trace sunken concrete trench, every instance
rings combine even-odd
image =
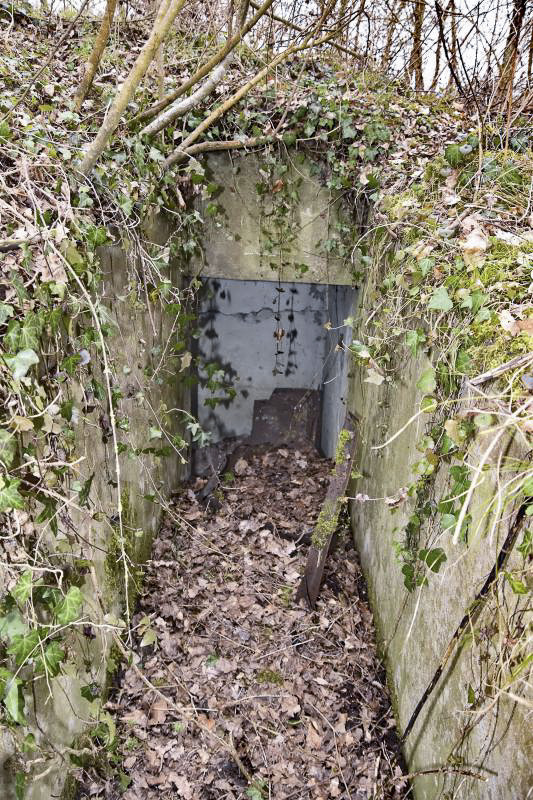
[[[349,475],[354,434],[346,432],[352,331],[350,320],[357,311],[357,291],[345,269],[317,260],[310,280],[289,264],[275,276],[245,258],[254,244],[239,237],[242,278],[236,278],[235,258],[211,252],[208,242],[197,300],[193,354],[196,376],[190,407],[203,432],[192,448],[190,481],[178,489],[155,542],[133,624],[135,661],[118,673],[107,706],[117,720],[117,756],[122,778],[103,782],[91,769],[79,775],[79,797],[133,800],[160,798],[236,799],[406,798],[411,796],[384,671],[377,647],[364,579],[350,532],[345,504],[339,511],[327,567],[320,575],[320,595],[311,604],[297,599],[321,514],[339,472],[346,478],[337,488],[340,495]],[[316,218],[326,226],[322,210],[314,209],[315,225],[306,227],[316,235]]]
[[[386,256],[379,240],[362,265],[356,248],[342,249],[342,230],[367,231],[365,204],[347,207],[339,194],[326,189],[312,164],[296,162],[289,152],[286,179],[298,181],[283,252],[273,249],[273,202],[256,192],[262,177],[261,155],[209,156],[205,162],[223,214],[211,219],[199,198],[195,209],[206,221],[201,251],[186,268],[171,258],[167,275],[175,287],[201,283],[191,338],[192,375],[177,371],[153,385],[152,407],[192,411],[204,433],[193,435],[189,460],[151,458],[123,463],[122,490],[135,536],[134,561],[145,573],[135,612],[131,658],[108,678],[107,669],[117,659],[104,626],[82,642],[86,676],[62,675],[53,685],[52,703],[45,691],[35,697],[35,735],[53,743],[59,756],[26,791],[28,800],[62,796],[69,771],[68,799],[235,798],[351,798],[437,800],[523,800],[531,795],[530,708],[503,694],[483,708],[470,702],[488,662],[478,648],[456,648],[402,748],[398,739],[438,673],[450,641],[495,563],[483,532],[458,557],[450,537],[437,540],[447,558],[446,569],[418,591],[407,593],[398,552],[399,535],[414,519],[416,494],[407,491],[421,457],[418,445],[432,425],[431,412],[405,426],[423,399],[418,379],[433,365],[423,350],[403,360],[400,377],[391,383],[352,358],[350,341],[367,341],[369,320],[379,321],[378,334],[399,320],[379,303]],[[142,447],[154,417],[129,388],[173,333],[173,320],[155,309],[151,321],[143,310],[124,301],[129,292],[126,254],[118,245],[101,248],[110,317],[117,323],[111,344],[135,447]],[[122,613],[120,588],[107,580],[109,530],[101,520],[115,512],[110,455],[96,425],[83,425],[77,447],[94,479],[91,490],[101,514],[80,508],[75,519],[94,543],[94,584],[110,598],[117,620]],[[112,748],[105,750],[99,767],[67,764],[64,755],[87,731],[96,714],[99,727],[114,731]],[[488,507],[498,489],[490,473],[471,496],[471,530],[486,531]],[[152,239],[165,251],[175,231],[173,220],[160,217],[150,221]],[[447,494],[446,473],[438,467],[435,482],[437,497]],[[5,766],[0,775],[0,790],[11,800],[11,778]],[[488,651],[490,626],[479,634]],[[502,438],[494,458],[512,445]],[[168,433],[183,433],[173,416]],[[166,511],[150,499],[157,492]],[[517,460],[527,457],[512,443]],[[93,600],[93,584],[83,590]]]

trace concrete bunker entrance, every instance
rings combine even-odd
[[[345,416],[351,328],[343,323],[352,313],[355,301],[355,291],[351,286],[256,280],[235,280],[219,278],[204,278],[199,300],[198,317],[196,414],[203,430],[210,434],[210,446],[195,453],[195,472],[202,473],[208,467],[212,449],[225,445],[252,444],[312,444],[328,457],[333,457]]]

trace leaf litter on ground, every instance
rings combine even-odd
[[[329,558],[324,585],[314,614],[292,603],[304,566],[308,540],[325,494],[332,464],[310,449],[260,448],[238,460],[238,475],[228,475],[218,488],[216,508],[199,504],[196,493],[205,482],[199,478],[179,495],[154,544],[135,621],[134,664],[122,668],[106,708],[117,717],[116,760],[120,765],[103,777],[90,770],[79,770],[81,798],[145,800],[156,798],[260,798],[325,800],[329,798],[408,798],[408,787],[403,783],[401,754],[359,563],[348,534],[341,535],[336,551]],[[155,690],[147,690],[146,678]]]

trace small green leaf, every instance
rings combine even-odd
[[[493,426],[494,422],[494,416],[489,413],[481,413],[475,415],[474,419],[474,423],[477,428],[481,430],[485,430]]]
[[[11,595],[19,605],[23,605],[30,596],[32,588],[32,570],[25,570],[20,577],[15,586],[10,592]]]
[[[435,391],[436,387],[436,382],[435,371],[433,367],[430,367],[423,372],[421,376],[416,385],[418,389],[419,389],[426,394],[429,394]]]
[[[92,703],[96,698],[100,696],[100,687],[95,683],[85,685],[80,688],[80,693],[83,698]]]
[[[25,753],[31,753],[36,751],[37,747],[37,743],[34,735],[30,733],[24,739],[22,743],[22,751]]]
[[[423,549],[419,551],[419,557],[429,568],[432,572],[438,573],[443,563],[447,560],[447,556],[442,548],[434,548],[429,550]]]
[[[521,544],[516,548],[525,558],[533,554],[533,534],[530,529],[524,532],[523,538]],[[533,506],[531,505],[526,508],[526,513],[529,517],[533,512]],[[531,508],[531,513],[528,513]]]
[[[526,478],[526,479],[522,485],[521,490],[524,495],[528,496],[533,497],[533,476]]]
[[[149,153],[149,158],[154,161],[164,161],[165,157],[161,151],[154,147],[151,147]]]
[[[36,673],[45,673],[54,678],[59,672],[59,666],[65,657],[65,651],[60,647],[58,642],[53,641],[44,649],[44,655],[41,653],[35,662],[35,669]]]
[[[14,308],[12,305],[4,303],[0,303],[0,325],[5,323],[8,318],[13,316],[14,312]]]
[[[38,350],[39,348],[42,325],[40,318],[33,312],[29,312],[23,320],[18,347],[24,350]]]
[[[18,487],[21,482],[19,479],[13,479],[6,482],[4,478],[0,478],[0,512],[10,511],[14,509],[25,509],[25,501],[18,491]]]
[[[406,344],[410,349],[414,357],[416,357],[419,347],[426,341],[426,337],[425,332],[421,329],[417,329],[415,330],[411,330],[407,332],[405,338]]]
[[[350,344],[349,348],[356,357],[364,361],[368,360],[371,356],[370,350],[361,341],[355,340]]]
[[[119,783],[122,790],[126,791],[132,782],[132,778],[124,772],[123,771],[119,771]]]
[[[67,625],[80,617],[83,600],[82,594],[79,588],[75,586],[71,586],[64,598],[58,604],[55,609],[55,617],[58,624]]]
[[[420,410],[425,413],[433,413],[437,408],[437,399],[429,395],[425,395],[422,399],[420,405]]]
[[[508,572],[505,572],[505,576],[511,587],[513,592],[516,594],[524,595],[528,593],[528,590],[525,584],[519,579],[514,577],[512,573]]]
[[[16,320],[11,320],[8,325],[7,332],[3,335],[2,343],[5,351],[13,353],[18,349],[21,327],[20,323]]]
[[[0,637],[11,642],[15,636],[26,634],[28,629],[26,623],[22,617],[19,610],[15,608],[10,611],[4,617],[0,618]]]
[[[34,658],[37,654],[37,649],[40,639],[37,629],[25,634],[14,636],[10,645],[7,649],[7,653],[14,656],[17,666],[21,666],[29,660]]]
[[[77,367],[81,362],[82,360],[80,355],[76,353],[66,357],[61,363],[61,369],[67,372],[68,375],[72,377],[74,374]]]
[[[463,159],[463,155],[460,151],[460,144],[450,144],[445,149],[444,156],[449,165],[454,168],[459,166]]]
[[[78,498],[79,503],[81,507],[88,505],[88,501],[91,488],[94,477],[94,472],[89,477],[89,478],[85,480],[81,487],[79,491]]]
[[[443,530],[448,530],[455,527],[457,521],[456,516],[452,513],[444,513],[442,517],[441,522]]]
[[[471,359],[467,351],[463,347],[458,351],[455,363],[455,369],[458,373],[463,374],[467,374],[469,368],[471,363]]]
[[[17,445],[16,438],[12,433],[0,428],[0,462],[8,469],[12,464],[16,453]]]
[[[141,647],[151,646],[157,642],[157,635],[155,631],[151,628],[147,628],[145,631],[140,644]]]
[[[22,725],[27,724],[24,715],[24,699],[22,691],[22,681],[18,678],[10,678],[6,683],[4,698],[4,704],[9,714],[14,721]]]
[[[453,303],[445,286],[441,286],[434,290],[428,304],[428,309],[431,310],[447,312],[453,308]]]

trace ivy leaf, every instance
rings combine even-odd
[[[21,679],[10,676],[6,683],[4,698],[4,704],[9,714],[14,721],[21,725],[25,725],[26,721],[24,717],[24,699],[22,691],[22,683]]]
[[[529,476],[524,482],[521,487],[521,491],[527,496],[533,497],[533,476]]]
[[[12,465],[16,452],[16,440],[13,434],[10,433],[4,429],[0,429],[0,461],[7,469]]]
[[[149,158],[154,161],[162,161],[166,158],[165,157],[161,151],[154,147],[151,147],[149,153]]]
[[[14,308],[12,305],[4,303],[0,303],[0,325],[5,323],[8,318],[13,316],[14,312]]]
[[[31,367],[39,362],[39,357],[33,349],[25,349],[20,351],[14,356],[6,356],[5,361],[12,372],[15,380],[19,380],[25,376]]]
[[[94,476],[93,472],[88,479],[83,483],[79,492],[78,497],[79,502],[80,506],[84,506],[88,505],[88,500]]]
[[[45,673],[54,678],[59,672],[59,666],[65,657],[65,651],[60,647],[58,642],[54,641],[48,645],[44,651],[44,658],[42,652],[36,660],[35,665],[36,672]]]
[[[430,367],[423,372],[421,376],[416,385],[424,394],[430,394],[435,391],[436,387],[436,382],[435,371],[433,367]]]
[[[16,509],[25,509],[25,501],[18,491],[18,487],[21,482],[19,479],[13,479],[7,482],[4,479],[0,478],[0,512],[4,512]]]
[[[72,585],[65,596],[55,608],[55,617],[58,624],[67,625],[79,618],[83,601],[82,593],[78,587]]]
[[[505,572],[505,576],[515,594],[522,594],[524,595],[528,593],[528,590],[525,584],[520,580],[514,577],[512,573],[508,572]]]
[[[437,402],[436,398],[430,395],[425,395],[422,399],[420,405],[420,410],[425,413],[430,413],[434,412],[437,408]]]
[[[368,360],[371,356],[370,352],[366,345],[356,339],[350,344],[349,348],[356,357],[362,360]]]
[[[443,563],[447,560],[447,556],[442,548],[434,548],[432,549],[421,549],[418,554],[420,559],[428,566],[431,571],[438,573]]]
[[[460,150],[460,146],[457,144],[450,144],[445,149],[444,156],[449,165],[454,168],[459,166],[463,159],[463,156]]]
[[[13,609],[5,616],[0,619],[0,637],[9,641],[11,641],[15,636],[27,634],[27,626],[22,617],[18,609]]]
[[[448,530],[455,527],[457,521],[456,516],[452,513],[444,513],[441,522],[443,530]]]
[[[428,309],[433,310],[447,312],[453,308],[453,303],[445,286],[441,286],[434,290],[428,304]]]
[[[417,329],[408,331],[405,338],[406,344],[410,349],[414,357],[416,357],[418,350],[419,346],[423,344],[426,340],[426,335],[422,329]]]
[[[8,326],[8,328],[3,338],[3,346],[7,352],[13,352],[17,350],[19,341],[21,326],[17,320],[11,320]]]
[[[61,364],[61,369],[66,371],[68,375],[72,377],[74,375],[76,368],[81,362],[82,360],[80,355],[76,353],[71,355],[64,358]]]
[[[32,588],[32,570],[25,570],[13,588],[10,592],[11,595],[19,605],[23,605],[30,596]]]
[[[7,649],[8,654],[13,655],[18,667],[24,664],[35,655],[37,655],[36,651],[40,638],[37,629],[21,635],[14,636],[10,645]]]
[[[30,349],[35,350],[39,350],[40,337],[42,326],[40,319],[34,312],[29,312],[23,320],[18,347],[24,350]]]

